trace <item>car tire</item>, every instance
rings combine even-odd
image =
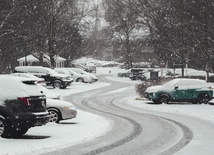
[[[63,85],[59,88],[61,89],[65,89],[67,86],[68,85]]]
[[[152,100],[154,104],[160,104],[162,103],[158,100]]]
[[[194,104],[198,104],[198,101],[193,101],[190,103]]]
[[[59,111],[57,109],[51,108],[49,110],[48,108],[49,115],[50,119],[49,117],[49,122],[52,122],[59,123],[60,119],[61,121],[61,116]]]
[[[201,94],[198,99],[198,103],[200,104],[205,103],[203,104],[208,104],[210,100],[210,98],[208,94]]]
[[[7,121],[5,117],[2,115],[0,115],[0,136],[3,138],[9,138],[12,131],[9,121]]]
[[[63,83],[59,80],[55,80],[53,83],[54,88],[61,88],[62,84]]]
[[[18,138],[25,134],[28,130],[30,128],[21,128],[18,130],[14,130],[11,135],[11,137],[16,138]]]
[[[84,82],[84,79],[80,77],[78,78],[77,78],[76,82]]]
[[[161,104],[162,103],[168,104],[169,103],[169,99],[168,95],[161,95],[158,100]]]

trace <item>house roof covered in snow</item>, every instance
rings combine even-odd
[[[28,54],[25,58],[25,56],[21,58],[17,59],[17,61],[22,62],[26,62],[24,61],[31,62],[39,62],[39,59],[34,56],[31,54],[29,56]],[[59,56],[58,55],[55,61],[57,62],[61,62],[66,61],[66,59]],[[48,55],[44,55],[43,61],[44,60],[46,62],[50,60],[50,57]]]

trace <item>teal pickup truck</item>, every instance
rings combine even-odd
[[[174,79],[162,85],[148,87],[145,92],[145,97],[150,100],[151,100],[156,104],[166,103],[167,104],[170,102],[190,102],[194,104],[200,103],[199,104],[203,103],[205,104],[209,103],[209,101],[213,99],[213,92],[212,85],[203,80],[195,79],[177,78],[179,79]]]

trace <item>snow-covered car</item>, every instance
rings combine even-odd
[[[60,100],[60,95],[54,92],[53,92],[46,88],[36,83],[36,81],[32,79],[20,77],[19,78],[22,82],[23,83],[31,87],[31,89],[38,90],[40,90],[46,97],[46,102],[47,110],[49,113],[49,118],[50,116],[49,122],[55,122],[57,123],[62,120],[76,118],[77,112],[76,108],[75,107],[72,103],[66,101]]]
[[[0,136],[3,137],[19,137],[26,133],[30,127],[45,125],[49,120],[49,115],[46,108],[46,99],[44,95],[37,89],[33,89],[27,85],[24,84],[19,80],[15,77],[8,75],[0,75],[0,111]]]
[[[87,72],[91,73],[96,71],[96,66],[94,65],[87,66],[82,64],[72,64],[72,66],[76,67],[74,68],[79,68]]]
[[[30,78],[34,80],[39,84],[43,85],[44,87],[46,85],[45,80],[44,78],[40,78],[32,74],[28,73],[12,73],[9,75],[17,77],[21,77]]]
[[[55,68],[54,70],[61,74],[69,75],[73,78],[74,82],[78,82],[91,83],[95,81],[88,75],[80,74],[74,71],[69,68]]]
[[[92,82],[94,82],[98,81],[98,79],[94,74],[90,73],[78,68],[68,68],[71,70],[79,74],[89,76],[91,78]]]
[[[174,79],[162,85],[148,87],[145,92],[145,97],[157,104],[163,103],[176,102],[191,102],[194,104],[201,103],[199,104],[203,103],[207,104],[209,101],[213,99],[213,92],[212,85],[204,80],[195,79],[177,78],[179,79]]]
[[[53,86],[55,88],[59,88],[64,89],[68,86],[73,82],[73,79],[69,76],[63,75],[58,73],[52,69],[50,68],[39,66],[17,66],[19,67],[15,67],[14,72],[23,73],[30,73],[34,75],[45,79],[46,84],[49,86]]]

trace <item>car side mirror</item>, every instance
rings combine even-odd
[[[180,87],[177,85],[173,88],[176,90]]]

